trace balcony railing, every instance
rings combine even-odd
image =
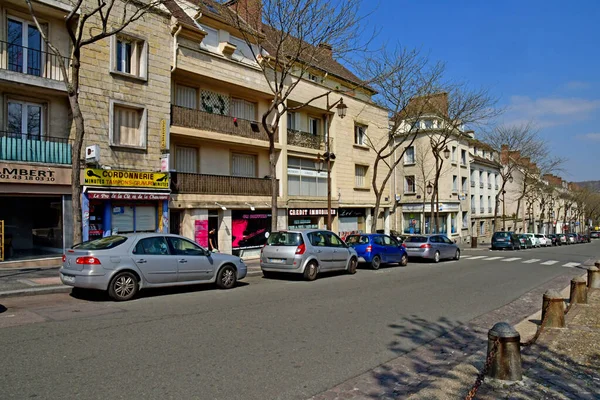
[[[32,134],[27,134],[8,132],[0,132],[0,160],[56,164],[71,164],[72,148],[72,141],[67,138],[54,137]]]
[[[0,41],[0,69],[6,70],[58,81],[63,81],[63,74],[60,67],[62,62],[68,70],[70,63],[70,59],[65,57],[60,57],[52,53],[3,41]]]
[[[492,184],[490,183],[488,183],[488,189],[492,189]]]
[[[471,209],[471,214],[475,214],[476,213],[476,209],[477,208],[473,207]]]
[[[492,207],[488,207],[488,213],[490,213],[490,215],[493,211]]]
[[[475,181],[472,180],[471,183],[471,187],[475,187]]]
[[[495,186],[495,190],[498,190],[499,189],[499,185],[497,183]]]
[[[171,175],[171,189],[173,193],[186,194],[205,194],[228,195],[267,196],[271,196],[271,180],[258,178],[230,176],[187,173],[173,172]]]
[[[479,188],[484,188],[484,183],[482,182],[480,182],[479,186],[481,187]]]
[[[483,207],[480,208],[480,212],[482,215],[485,211],[485,208]]]
[[[325,145],[323,136],[301,131],[290,129],[288,129],[287,133],[287,137],[288,145],[292,145],[297,146],[319,150],[325,150]]]
[[[263,140],[268,141],[268,136],[264,129],[260,123],[230,116],[209,113],[204,111],[177,106],[171,106],[171,124],[177,126],[210,131],[252,139]],[[278,142],[278,135],[275,135],[275,142]]]

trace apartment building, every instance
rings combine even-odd
[[[160,168],[160,121],[168,121],[170,93],[170,59],[168,55],[172,40],[168,27],[170,17],[165,11],[153,10],[142,20],[136,21],[119,34],[83,48],[80,81],[80,102],[85,121],[86,134],[84,146],[97,146],[97,160],[83,171],[84,196],[82,212],[84,239],[91,239],[111,232],[156,231],[164,225],[168,202],[168,174],[155,174]],[[0,218],[5,224],[5,261],[45,257],[62,253],[63,248],[72,245],[71,168],[73,122],[65,87],[59,66],[60,59],[48,49],[32,20],[24,1],[6,0],[0,6],[0,103]],[[64,22],[73,5],[67,1],[35,0],[34,5],[37,16],[50,41],[67,58],[70,54],[70,43]],[[91,27],[99,22],[90,18],[87,26]]]
[[[172,30],[174,45],[171,80],[170,160],[172,184],[170,228],[172,232],[178,232],[206,246],[208,241],[207,232],[215,228],[219,251],[247,256],[256,253],[266,239],[264,233],[270,229],[272,218],[277,218],[278,228],[324,228],[327,218],[327,166],[322,162],[328,131],[331,150],[337,157],[332,161],[331,180],[333,230],[342,234],[353,231],[369,232],[372,219],[378,217],[382,228],[389,219],[390,195],[385,193],[382,216],[372,216],[375,200],[370,186],[374,153],[366,144],[366,136],[377,139],[387,135],[387,113],[371,102],[372,91],[368,89],[342,90],[320,99],[282,118],[275,140],[278,186],[277,206],[279,215],[271,216],[271,181],[269,175],[269,143],[260,121],[272,98],[272,94],[250,48],[241,33],[224,18],[232,9],[215,2],[188,2],[179,0],[166,3],[175,18]],[[333,89],[354,87],[360,84],[359,79],[333,59],[328,45],[322,45],[319,60],[308,76],[299,83],[287,101],[290,106],[300,105],[317,96]],[[343,119],[328,110],[327,105],[341,99],[347,107],[347,115]],[[269,27],[262,27],[262,32],[266,35],[273,33]]]

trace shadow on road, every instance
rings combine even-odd
[[[4,305],[0,304],[0,314],[6,311],[7,311],[7,309]]]

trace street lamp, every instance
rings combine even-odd
[[[331,231],[331,161],[335,160],[336,156],[331,150],[330,136],[329,131],[329,115],[326,114],[325,128],[326,130],[326,150],[323,156],[323,160],[327,162],[327,229]],[[342,120],[346,115],[348,107],[344,103],[342,98],[329,106],[329,96],[327,96],[327,113],[336,106],[338,117]],[[319,153],[319,163],[322,169],[321,155]]]
[[[450,156],[450,150],[446,147],[443,152],[445,159],[448,159]]]
[[[428,186],[427,184],[426,189],[428,195],[431,195],[433,188],[432,184],[430,183],[432,182],[428,182]]]

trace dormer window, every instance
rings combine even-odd
[[[434,121],[432,120],[424,120],[424,125],[425,129],[433,129],[434,127]]]
[[[207,33],[200,45],[200,48],[213,52],[218,53],[219,51],[219,43],[218,32],[216,29],[201,25],[201,28]]]
[[[314,82],[319,83],[320,79],[319,80],[319,76],[316,75],[311,73],[308,73],[308,78],[309,80]]]

